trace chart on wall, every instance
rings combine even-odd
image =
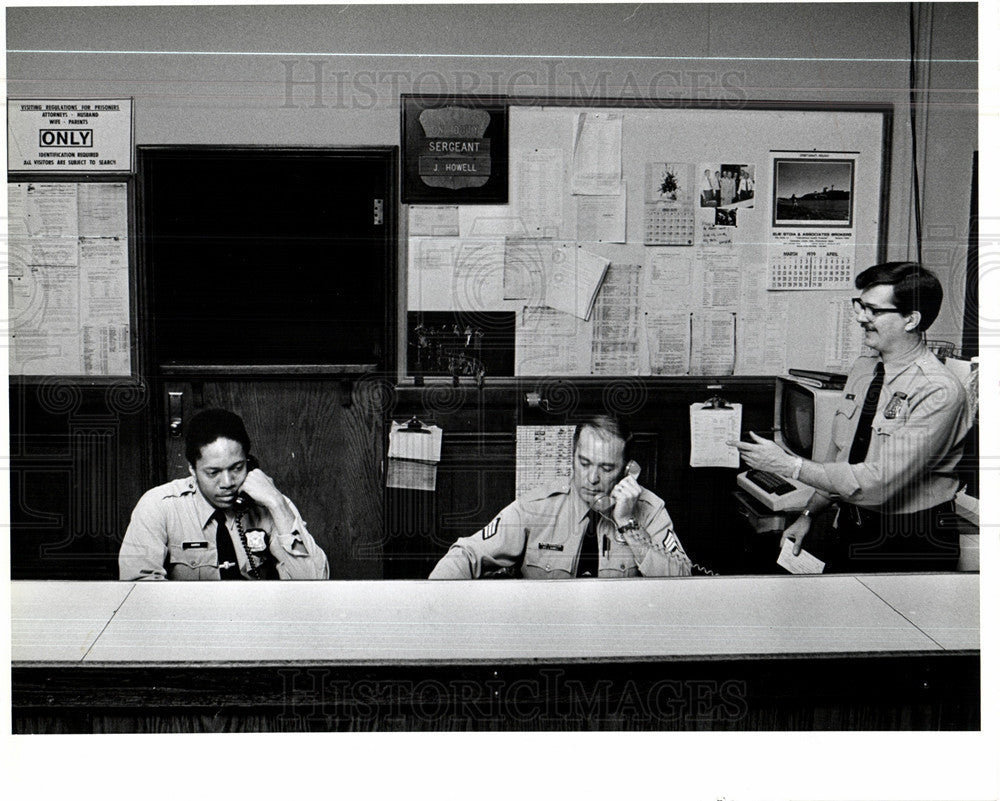
[[[129,376],[131,371],[127,201],[127,188],[125,183],[8,183],[9,235],[8,281],[10,322],[9,333],[10,374],[25,376]]]
[[[764,375],[784,373],[789,367],[844,370],[861,351],[858,338],[844,327],[855,275],[878,259],[885,117],[882,112],[749,109],[626,109],[514,106],[510,110],[510,202],[506,205],[410,206],[407,289],[408,309],[473,315],[483,311],[515,313],[514,375]]]

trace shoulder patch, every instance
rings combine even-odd
[[[487,540],[496,534],[498,530],[501,518],[499,516],[481,530],[482,539]]]

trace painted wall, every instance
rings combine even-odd
[[[137,144],[169,143],[350,145],[399,143],[399,93],[454,91],[521,95],[632,97],[663,101],[718,97],[737,107],[744,99],[890,102],[895,108],[888,236],[890,259],[916,256],[911,227],[910,141],[908,103],[909,4],[732,4],[395,6],[47,8],[7,8],[8,97],[135,96]],[[929,138],[923,171],[925,262],[942,276],[949,300],[929,336],[960,342],[972,153],[977,147],[976,4],[934,4],[932,12],[927,123]]]

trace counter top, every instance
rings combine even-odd
[[[979,575],[964,574],[715,577],[621,580],[518,581],[208,582],[11,582],[13,664],[329,664],[478,664],[715,659],[929,653],[979,650]]]

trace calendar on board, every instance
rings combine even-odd
[[[768,268],[768,290],[825,289],[849,289],[853,286],[854,268],[852,254],[840,248],[803,250],[782,248],[774,248],[769,255]]]

